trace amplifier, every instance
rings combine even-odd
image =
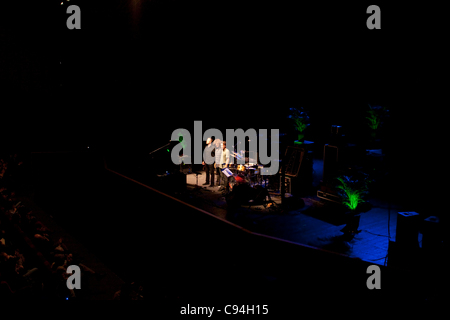
[[[306,196],[310,194],[312,190],[311,191],[312,186],[311,182],[307,179],[303,177],[295,177],[285,176],[284,182],[285,192],[288,193],[292,194],[293,196],[302,197]],[[280,177],[280,193],[281,191],[281,187],[283,186],[283,182],[281,176]]]
[[[288,193],[292,194],[292,177],[285,177],[284,185],[285,189],[285,192]],[[280,177],[280,189],[283,185],[283,184],[281,176]]]
[[[321,190],[317,190],[317,197],[322,199],[330,201],[341,204],[341,198],[337,195],[331,193],[325,192]]]
[[[333,178],[338,174],[339,164],[339,150],[338,146],[334,146],[326,144],[325,144],[324,148],[323,157],[323,181],[327,181],[332,179]]]
[[[288,176],[293,177],[297,177],[299,173],[305,153],[305,149],[304,148],[288,146],[285,153],[283,161],[284,162],[285,170],[285,175]],[[281,169],[280,167],[279,173],[281,173]]]
[[[435,216],[430,216],[423,221],[422,234],[422,248],[425,250],[434,250],[440,248],[442,241],[440,233],[439,224],[439,218]]]
[[[396,242],[398,245],[410,247],[415,248],[419,247],[418,241],[420,216],[417,212],[398,212],[397,216],[396,237]]]

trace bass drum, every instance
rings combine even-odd
[[[233,176],[229,178],[230,192],[236,185],[249,184],[250,181],[248,177],[241,173],[237,173],[239,174]]]
[[[236,185],[236,180],[234,176],[231,176],[229,179],[229,180],[228,184],[229,182],[230,191],[232,191],[234,186]]]

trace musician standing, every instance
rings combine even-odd
[[[229,164],[230,158],[230,153],[229,149],[226,148],[226,141],[223,141],[222,144],[222,152],[221,159],[222,169],[227,168]],[[219,189],[220,191],[225,189],[228,193],[229,189],[229,178],[222,172],[221,171],[222,177],[222,181],[224,185]]]
[[[205,166],[206,176],[206,182],[202,185],[208,185],[209,183],[212,188],[214,185],[214,161],[210,164],[205,163],[205,161],[201,163]],[[215,157],[215,149],[213,145],[212,144],[212,139],[210,136],[206,141],[205,153],[212,156],[214,159]]]
[[[222,144],[221,146],[222,141],[220,139],[216,139],[214,140],[215,154],[215,168],[217,179],[217,185],[220,186],[221,184],[221,166],[222,148]]]

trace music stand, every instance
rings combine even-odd
[[[230,168],[225,168],[221,170],[226,176],[228,178],[234,175],[233,174],[229,169]]]
[[[196,185],[193,190],[195,192],[197,192],[201,190],[203,188],[199,186],[198,185],[198,175],[200,175],[203,173],[199,171],[193,171],[192,173],[196,175]]]

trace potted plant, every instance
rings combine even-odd
[[[309,125],[309,118],[306,112],[301,107],[300,110],[299,110],[295,108],[289,108],[292,113],[288,118],[293,119],[295,128],[298,134],[298,139],[293,143],[298,144],[303,144],[304,142],[304,132]]]
[[[386,117],[389,110],[384,107],[378,106],[371,106],[369,103],[369,110],[367,111],[368,115],[366,118],[368,121],[368,127],[370,131],[370,136],[372,144],[374,144],[379,136],[380,127],[382,126],[384,118]]]
[[[358,230],[361,212],[367,212],[370,206],[364,206],[363,203],[367,203],[364,198],[368,192],[368,185],[371,181],[368,179],[368,175],[364,173],[360,173],[352,176],[343,175],[336,178],[338,183],[336,187],[342,202],[348,209],[347,215],[348,219],[346,226],[341,231],[348,237],[360,232]]]

